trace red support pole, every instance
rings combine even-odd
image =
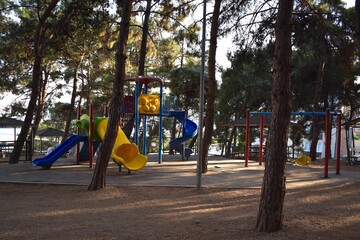
[[[246,134],[245,151],[245,167],[248,167],[249,153],[249,147],[250,131],[250,110],[248,109],[246,113]]]
[[[263,159],[263,148],[264,132],[264,115],[261,116],[260,129],[260,140],[259,157],[259,165],[262,165]]]
[[[326,110],[325,123],[325,151],[324,168],[324,178],[328,178],[328,167],[329,159],[330,141],[330,121],[330,113],[329,109]]]
[[[76,164],[79,164],[80,162],[80,143],[77,143],[76,148]],[[77,112],[77,120],[80,120],[81,112],[81,107],[82,106],[78,105]],[[80,130],[81,129],[77,128],[77,135],[80,135]]]
[[[339,175],[340,173],[340,158],[341,142],[341,113],[338,113],[338,117],[337,118],[338,122],[337,131],[337,149],[336,166],[336,174]]]
[[[90,118],[89,135],[89,167],[92,168],[93,164],[93,139],[94,121],[93,110],[93,106],[91,103],[90,108]]]

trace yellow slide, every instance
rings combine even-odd
[[[129,170],[134,171],[140,170],[144,167],[148,160],[146,156],[140,154],[138,147],[134,144],[130,142],[120,127],[119,126],[118,133],[112,152],[112,157],[114,161],[122,165]],[[96,128],[97,132],[103,141],[105,135],[108,123],[108,118],[105,119],[99,122]]]

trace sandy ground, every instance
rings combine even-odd
[[[287,190],[284,209],[284,226],[282,231],[269,234],[257,233],[254,229],[260,196],[260,189],[231,189],[211,188],[198,191],[193,188],[169,187],[109,186],[101,191],[89,192],[86,186],[62,185],[0,183],[0,239],[360,239],[360,182],[352,182],[333,187],[319,187],[312,185],[304,188]],[[342,169],[360,172],[360,166],[343,164]]]

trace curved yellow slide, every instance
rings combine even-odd
[[[125,134],[119,126],[118,132],[114,146],[112,152],[112,157],[114,161],[122,165],[129,170],[134,171],[140,170],[144,167],[148,160],[146,156],[140,154],[139,150],[137,146],[129,141]],[[108,123],[108,118],[106,118],[99,122],[96,128],[97,132],[103,141],[105,135]]]

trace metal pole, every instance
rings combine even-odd
[[[163,142],[162,135],[163,129],[162,131],[163,125],[163,85],[164,84],[160,83],[160,103],[159,120],[159,138],[158,159],[158,163],[162,163],[162,151],[163,151],[162,147]]]
[[[80,145],[79,141],[76,145],[76,164],[79,164],[80,162]],[[81,107],[79,103],[77,111],[77,120],[80,120],[81,111]],[[81,129],[77,128],[77,135],[80,135],[80,130]]]
[[[93,106],[91,103],[90,108],[90,118],[89,135],[89,167],[92,168],[93,166],[93,139],[94,123],[94,119]]]
[[[330,138],[330,113],[329,109],[326,110],[325,121],[325,151],[324,168],[324,178],[328,178],[328,168],[329,156]]]
[[[260,131],[260,140],[259,157],[259,165],[262,165],[263,159],[263,147],[264,131],[264,114],[262,117],[261,115]]]
[[[341,113],[339,113],[337,117],[338,122],[337,131],[337,149],[336,166],[336,174],[339,175],[340,173],[340,158],[341,142]]]
[[[138,147],[139,143],[138,137],[139,133],[139,108],[138,103],[139,99],[139,82],[138,84],[139,79],[136,80],[135,91],[135,143]]]
[[[248,167],[249,153],[250,131],[250,110],[248,109],[246,113],[246,134],[245,151],[245,167]]]
[[[203,139],[203,121],[204,115],[203,117],[204,111],[204,88],[205,76],[204,78],[205,72],[205,53],[206,31],[206,0],[204,0],[203,5],[203,11],[202,30],[202,34],[201,53],[202,51],[201,58],[201,62],[200,83],[200,89],[199,96],[200,94],[199,101],[200,101],[199,108],[199,121],[198,142],[198,153],[197,168],[197,172],[196,176],[197,176],[196,186],[197,190],[201,190],[201,186],[202,164],[202,160],[203,156],[202,151],[203,145],[202,147]]]
[[[145,113],[143,116],[143,152],[141,152],[145,155],[147,154],[146,151],[147,151],[146,147],[147,137],[146,138],[147,132],[147,116]],[[144,94],[148,94],[148,91],[147,84],[144,84],[143,93]]]

